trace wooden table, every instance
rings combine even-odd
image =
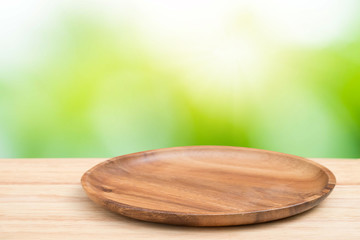
[[[213,228],[201,228],[174,226],[151,223],[134,220],[111,213],[99,207],[89,200],[82,189],[79,180],[84,171],[105,159],[85,158],[81,159],[0,159],[0,240],[21,239],[31,240],[52,239],[148,239],[288,239],[360,239],[360,159],[313,159],[329,168],[336,175],[337,185],[331,195],[317,207],[307,212],[290,218],[262,224],[242,226]]]

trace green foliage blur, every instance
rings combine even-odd
[[[156,32],[142,33],[134,22],[123,18],[114,24],[108,24],[91,13],[79,14],[75,11],[70,14],[64,14],[36,33],[38,40],[28,45],[35,50],[27,61],[17,62],[10,66],[0,65],[0,157],[110,157],[138,151],[175,146],[198,145],[226,145],[259,148],[299,155],[306,157],[360,157],[360,26],[355,19],[351,23],[351,28],[334,41],[312,45],[283,43],[266,35],[269,29],[261,26],[256,17],[241,12],[227,35],[220,42],[227,46],[226,37],[234,39],[234,44],[224,50],[223,46],[218,50],[222,53],[214,55],[211,43],[195,53],[185,50],[194,47],[192,43],[168,40],[169,46],[156,45],[157,37]],[[237,40],[246,39],[252,44],[251,51],[237,49]],[[141,18],[140,13],[134,13],[135,18]],[[237,59],[244,52],[246,58]],[[260,57],[253,58],[253,53]],[[167,33],[162,32],[159,38]],[[177,45],[181,49],[176,52]]]

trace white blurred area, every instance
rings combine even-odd
[[[46,39],[42,39],[44,31],[52,31],[60,19],[69,15],[79,15],[90,18],[106,26],[111,26],[115,32],[119,22],[126,22],[134,28],[150,51],[154,51],[159,57],[176,59],[188,69],[195,65],[200,74],[208,73],[212,77],[219,75],[232,76],[239,71],[244,72],[259,69],[264,62],[264,48],[289,45],[296,45],[305,47],[320,48],[346,37],[359,8],[359,2],[354,0],[318,0],[290,1],[282,0],[260,1],[188,1],[148,1],[144,0],[124,1],[51,1],[27,0],[29,1],[2,1],[0,7],[0,71],[12,70],[20,64],[33,64],[41,57],[42,49],[46,48]]]

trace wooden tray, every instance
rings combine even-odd
[[[81,180],[84,190],[93,201],[114,212],[133,218],[147,221],[171,224],[195,226],[218,226],[250,224],[270,221],[287,217],[303,212],[315,206],[328,196],[334,187],[336,181],[333,173],[319,164],[303,158],[286,154],[262,150],[246,148],[221,146],[192,146],[161,149],[135,153],[113,158],[97,165],[85,173]]]

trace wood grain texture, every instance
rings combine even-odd
[[[329,168],[337,176],[337,185],[331,195],[317,207],[304,213],[285,219],[262,224],[229,227],[207,228],[181,227],[134,220],[105,210],[90,201],[80,186],[79,179],[86,170],[105,159],[86,158],[66,159],[0,159],[0,239],[15,240],[82,239],[92,240],[145,239],[268,239],[286,240],[292,238],[301,240],[318,239],[338,240],[339,239],[356,240],[360,239],[360,176],[360,159],[311,159]]]
[[[247,148],[219,146],[190,146],[155,150],[136,153],[117,157],[104,162],[87,171],[82,178],[82,184],[90,199],[102,206],[112,211],[129,217],[147,221],[171,224],[193,226],[223,226],[249,224],[265,222],[285,218],[305,211],[315,206],[325,199],[335,186],[335,177],[328,169],[307,159],[286,154]]]

